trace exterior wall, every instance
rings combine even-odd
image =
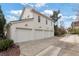
[[[52,21],[52,27],[51,24],[51,20],[49,20],[49,19],[45,17],[40,15],[40,22],[38,22],[38,16],[39,14],[31,12],[28,8],[25,12],[24,10],[24,13],[22,17],[20,18],[23,19],[28,18],[28,15],[30,14],[29,18],[30,17],[34,18],[32,19],[30,19],[23,22],[18,23],[18,22],[14,24],[13,23],[10,27],[10,38],[14,40],[14,42],[17,42],[17,28],[21,28],[24,30],[25,28],[27,32],[27,29],[32,29],[31,32],[32,36],[28,35],[30,36],[28,37],[29,39],[29,40],[33,40],[42,39],[54,36],[54,24]],[[47,20],[47,25],[46,22],[46,18]],[[23,39],[19,40],[21,39],[18,40],[20,41]],[[29,37],[33,38],[31,39]],[[22,34],[21,32],[20,34]],[[19,30],[20,30],[21,29],[19,29]],[[25,34],[24,33],[24,35],[25,35]],[[22,37],[23,37],[23,36],[22,35]]]
[[[30,29],[29,28],[25,28],[19,29],[21,28],[17,29],[15,27],[12,31],[11,29],[11,39],[13,39],[15,43],[16,42],[23,42],[31,40],[35,40],[47,38],[52,37],[54,36],[53,32],[54,33],[53,31],[43,30],[44,29],[39,30],[35,29],[30,30],[30,32],[26,29]],[[18,33],[19,35],[17,35]],[[19,38],[17,37],[19,36]],[[20,31],[21,30],[23,31]],[[27,32],[27,33],[26,34],[26,32]]]
[[[79,26],[75,26],[72,28],[76,29],[79,29]]]
[[[11,32],[10,28],[7,28],[6,34],[5,34],[7,37],[8,38],[12,37],[10,36]]]
[[[44,28],[35,28],[34,26],[32,26],[30,24],[34,25],[34,21],[29,21],[29,22],[22,22],[22,23],[18,23],[11,25],[11,27],[10,27],[10,38],[14,40],[14,42],[18,42],[17,40],[17,35],[16,34],[17,34],[17,28],[23,28],[23,29],[33,29],[31,30],[32,32],[31,32],[31,35],[28,36],[31,37],[32,39],[29,39],[30,40],[44,39],[45,38],[51,37],[54,36],[54,31],[53,30],[49,30]],[[28,26],[25,26],[25,24],[28,24]],[[20,39],[20,40],[18,39],[20,43],[20,41],[23,41]],[[22,37],[25,36],[23,35]],[[20,34],[22,34],[21,32]],[[28,39],[26,40],[27,41]],[[31,35],[33,35],[31,36]],[[27,31],[27,30],[26,30]]]
[[[79,29],[79,21],[74,21],[76,22],[72,22],[71,26],[72,26],[73,29]]]
[[[16,37],[15,33],[16,35],[16,28],[33,28],[33,21],[32,20],[30,21],[22,22],[20,23],[12,24],[10,28],[10,37],[11,39],[15,39],[14,41],[16,41]],[[27,27],[26,25],[27,23]],[[30,26],[30,24],[31,24],[31,25]]]
[[[22,13],[24,13],[22,17],[20,18],[23,19],[28,19],[28,15],[30,18],[34,18],[33,22],[29,25],[32,26],[35,28],[40,28],[40,27],[44,29],[54,30],[53,23],[52,21],[52,27],[51,24],[51,20],[49,20],[49,19],[41,15],[31,11],[31,8],[26,8],[24,12]],[[40,16],[41,22],[38,22],[38,16]],[[47,19],[47,23],[49,24],[46,24],[46,19]]]
[[[38,22],[38,14],[34,13],[33,16],[34,14],[34,21],[35,23],[34,24],[35,28],[40,28],[40,27],[47,30],[54,30],[54,24],[51,20],[47,19],[46,17],[40,16],[40,22]],[[47,25],[46,22],[46,18],[47,20]],[[51,27],[51,22],[52,22],[52,26]]]
[[[34,18],[33,17],[33,13],[31,12],[31,8],[24,8],[26,9],[22,12],[23,14],[21,18],[22,19]]]

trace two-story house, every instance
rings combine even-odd
[[[55,36],[54,35],[54,23],[51,19],[50,17],[49,19],[49,17],[38,12],[32,8],[24,8],[21,15],[19,20],[15,21],[11,21],[9,24],[9,26],[7,30],[7,37],[14,40],[16,42],[22,42],[31,40],[35,40],[47,38]]]
[[[79,29],[79,21],[74,21],[76,22],[72,22],[72,28],[75,29]]]

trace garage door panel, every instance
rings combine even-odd
[[[41,35],[40,36],[41,32],[42,31],[36,30],[35,33],[35,39],[40,39]]]
[[[53,36],[54,32],[52,30],[50,33],[51,38]]]
[[[43,39],[44,38],[44,34],[43,30],[36,30],[35,33],[35,39]]]
[[[48,36],[48,31],[44,31],[45,38],[49,37]]]
[[[16,29],[16,35],[15,33],[16,37],[16,42],[22,42],[31,40],[35,40],[47,38],[53,36],[53,31],[47,31],[41,30],[37,30],[33,29],[35,30],[29,29],[22,29],[18,28],[20,29]]]
[[[16,38],[17,42],[27,41],[32,40],[32,30],[26,29],[16,29],[16,36],[17,40]]]

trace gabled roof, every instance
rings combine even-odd
[[[38,14],[51,20],[53,20],[51,18],[37,11],[33,8],[30,7],[31,11]],[[26,8],[25,6],[20,17],[20,20]]]
[[[34,18],[28,18],[30,19],[26,19],[20,20],[10,21],[9,25],[10,23],[10,25],[13,24],[21,23],[27,21],[29,21]]]
[[[31,10],[31,11],[43,16],[44,17],[49,18],[47,19],[53,20],[51,18],[39,12],[34,9]]]
[[[9,23],[10,25],[13,24],[24,22],[26,21],[26,20],[26,19],[22,20],[21,18],[26,8],[25,6],[22,12],[19,20],[12,21]],[[31,11],[40,15],[44,17],[48,18],[48,19],[53,21],[51,18],[35,10],[36,9],[31,8]],[[32,19],[34,18],[30,18],[28,19],[27,20],[31,19]]]

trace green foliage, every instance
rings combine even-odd
[[[71,29],[70,33],[73,34],[79,34],[79,29]]]
[[[4,33],[4,29],[6,22],[6,20],[3,13],[1,9],[1,5],[0,8],[0,37],[2,37],[3,39]]]
[[[2,51],[6,50],[14,44],[13,40],[6,39],[4,40],[0,40],[0,51]]]
[[[60,15],[59,17],[60,11],[60,10],[56,11],[53,11],[53,14],[49,17],[53,19],[51,20],[54,21],[54,35],[58,35],[59,31],[58,32],[59,29],[56,23],[61,17]]]
[[[60,14],[60,10],[56,11],[53,11],[53,15],[50,16],[50,19],[51,17],[55,24],[58,20],[58,18],[59,20],[61,16],[57,16]]]
[[[60,36],[66,34],[66,30],[61,28],[58,28],[56,25],[55,27],[55,34],[53,35],[58,36]]]

